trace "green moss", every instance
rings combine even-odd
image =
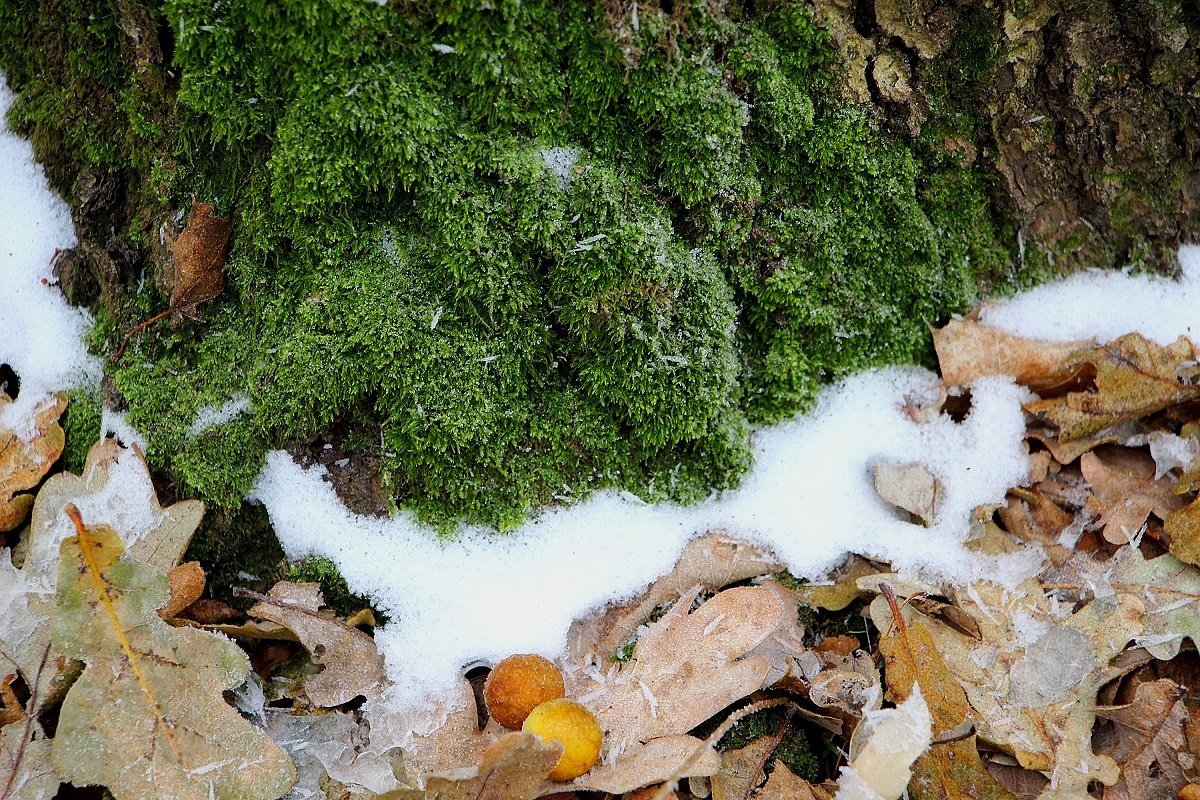
[[[794,719],[788,725],[778,745],[764,765],[764,771],[769,775],[777,762],[781,761],[796,775],[811,782],[818,781],[823,777],[820,761],[814,751],[807,732],[803,727],[799,727]],[[763,737],[775,737],[784,725],[788,709],[781,707],[775,707],[756,712],[739,721],[722,738],[717,747],[723,752],[742,748]]]
[[[325,557],[307,557],[291,565],[287,575],[287,580],[297,582],[319,582],[326,605],[345,617],[370,606],[370,602],[363,597],[352,593],[334,563]],[[386,622],[386,616],[376,613],[378,623]]]
[[[86,456],[91,447],[99,439],[101,426],[101,400],[95,392],[87,389],[75,389],[68,392],[68,404],[65,412],[60,421],[66,436],[66,443],[62,457],[65,470],[81,475]]]
[[[378,455],[401,504],[447,527],[460,518],[510,528],[539,506],[573,501],[606,486],[688,503],[735,484],[750,464],[749,427],[806,409],[822,382],[866,365],[928,359],[927,325],[967,306],[983,282],[1009,280],[1014,243],[994,222],[984,183],[974,168],[936,159],[879,132],[863,111],[838,102],[832,48],[804,7],[675,2],[673,13],[646,9],[637,28],[617,29],[606,5],[542,0],[401,4],[168,0],[146,12],[173,35],[172,81],[153,85],[119,58],[99,74],[108,126],[120,122],[140,202],[125,225],[144,248],[167,213],[201,196],[234,217],[227,292],[204,308],[202,324],[159,325],[134,342],[121,365],[108,367],[157,468],[218,507],[235,508],[270,448],[311,442],[338,420],[369,419],[378,425]],[[189,434],[196,413],[242,394],[254,410],[225,425]],[[28,112],[63,140],[81,136],[47,102]],[[81,38],[75,49],[112,58],[112,13],[103,39]],[[108,350],[132,313],[101,309]],[[146,282],[129,303],[147,316],[165,303]]]

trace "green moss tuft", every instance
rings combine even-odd
[[[400,4],[168,0],[144,12],[172,35],[171,80],[156,83],[129,65],[129,44],[115,35],[117,5],[92,37],[80,37],[66,57],[110,59],[81,74],[101,86],[102,126],[76,132],[27,74],[29,118],[66,142],[121,125],[117,156],[131,164],[136,213],[123,223],[140,247],[151,248],[160,221],[199,195],[233,216],[234,233],[227,291],[204,309],[202,324],[160,325],[138,339],[110,374],[148,440],[151,463],[218,508],[236,508],[269,448],[312,443],[338,420],[371,419],[379,439],[370,443],[401,503],[449,529],[459,518],[511,528],[543,504],[573,502],[607,486],[689,503],[736,484],[750,464],[749,427],[806,409],[821,382],[867,365],[928,359],[926,326],[974,300],[980,279],[1005,281],[1012,271],[1008,232],[995,228],[984,181],[971,167],[940,160],[880,133],[862,110],[840,103],[829,39],[800,4],[760,8],[677,0],[671,13],[649,7],[634,31],[601,3],[563,4],[542,0]],[[222,426],[191,432],[197,413],[244,394],[253,411]],[[133,312],[101,309],[103,349],[110,349]],[[127,303],[148,317],[165,303],[147,281]],[[78,145],[77,160],[100,159]]]
[[[65,431],[66,442],[62,457],[64,467],[67,471],[81,475],[88,451],[99,439],[102,420],[101,415],[101,400],[95,392],[87,389],[75,389],[67,392],[68,404],[60,423]]]

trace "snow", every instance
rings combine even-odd
[[[1037,571],[1043,554],[1036,548],[993,559],[972,554],[965,546],[974,507],[1001,501],[1008,486],[1023,483],[1028,470],[1021,405],[1028,393],[1005,379],[984,379],[971,386],[971,413],[959,423],[938,412],[942,398],[936,375],[917,368],[887,368],[860,373],[824,390],[811,413],[754,434],[755,464],[741,487],[693,507],[647,504],[622,494],[601,494],[575,506],[546,510],[510,535],[465,526],[448,541],[404,512],[388,519],[357,516],[341,505],[319,466],[302,469],[283,451],[271,453],[251,496],[265,505],[288,556],[326,555],[336,563],[354,591],[370,595],[392,618],[376,635],[394,685],[383,701],[372,703],[373,738],[401,740],[419,718],[432,725],[447,710],[436,698],[453,697],[463,666],[526,651],[556,657],[565,649],[567,629],[575,618],[638,592],[671,567],[689,538],[717,528],[762,544],[799,576],[818,578],[852,551],[891,563],[899,573],[934,581],[992,580],[1011,586]],[[0,414],[0,424],[30,431],[33,411],[51,392],[96,381],[101,369],[80,342],[91,320],[68,306],[52,283],[50,262],[55,250],[75,243],[66,206],[50,192],[26,142],[3,132],[0,144],[0,361],[11,365],[22,381],[18,401]],[[1200,306],[1200,248],[1181,249],[1182,280],[1090,271],[991,305],[982,312],[985,322],[1020,334],[1049,339],[1109,339],[1135,329],[1162,343],[1193,332]],[[877,497],[872,468],[880,461],[924,464],[941,485],[940,503],[931,528],[917,525]],[[152,488],[141,474],[117,464],[103,493],[76,501],[85,515],[142,535],[160,519],[140,500]],[[237,397],[197,415],[196,432],[246,412],[248,403]],[[551,148],[541,152],[548,168],[568,189],[576,148]],[[120,415],[105,414],[103,426],[131,442],[139,438]],[[1161,458],[1178,457],[1179,443],[1163,442]],[[0,112],[11,106],[12,96],[0,82]],[[52,553],[34,559],[49,569]]]
[[[1023,482],[1028,470],[1021,403],[1028,395],[1010,382],[992,379],[973,386],[972,411],[961,424],[933,411],[926,420],[905,411],[939,401],[937,377],[919,369],[887,369],[860,374],[824,391],[813,413],[755,435],[755,466],[742,488],[695,507],[646,504],[607,492],[572,507],[548,510],[507,536],[464,526],[452,540],[444,540],[405,512],[388,519],[354,515],[343,506],[318,465],[304,470],[282,451],[271,454],[251,496],[265,504],[289,558],[315,553],[332,558],[355,591],[370,595],[393,619],[376,634],[398,697],[416,707],[432,703],[432,696],[451,695],[463,665],[480,660],[494,662],[517,651],[561,656],[571,621],[585,613],[634,594],[671,568],[689,538],[710,530],[724,530],[768,546],[796,576],[819,577],[852,550],[891,563],[898,569],[968,580],[988,576],[1014,583],[1035,572],[1041,561],[1038,552],[985,561],[964,549],[970,513],[978,505],[1000,502],[1009,486]],[[921,461],[943,482],[944,494],[937,521],[930,529],[911,524],[875,495],[870,466],[880,458]]]
[[[559,190],[565,192],[570,189],[573,181],[573,169],[581,153],[580,149],[573,147],[552,147],[543,148],[538,151],[547,169],[555,176]]]
[[[193,437],[212,427],[222,425],[231,421],[237,417],[252,412],[252,406],[248,396],[243,393],[238,393],[218,408],[207,406],[200,409],[187,431],[188,437]]]
[[[75,246],[76,240],[67,204],[49,188],[42,170],[34,161],[31,144],[0,125],[0,227],[0,364],[8,364],[21,380],[16,401],[0,410],[0,428],[9,428],[25,439],[32,438],[34,413],[54,392],[98,382],[101,373],[99,360],[87,354],[81,338],[92,323],[87,312],[70,307],[54,284],[52,261],[57,251]],[[6,115],[15,98],[0,74],[0,117]]]
[[[1110,341],[1133,330],[1165,346],[1181,335],[1196,339],[1200,316],[1200,247],[1186,246],[1180,249],[1181,280],[1111,271],[1085,271],[1062,280],[1029,290],[1013,298],[984,307],[980,319],[986,324],[1029,337],[1060,341],[1095,338],[1101,341]]]

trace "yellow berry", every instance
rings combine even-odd
[[[531,711],[544,702],[563,697],[565,693],[563,676],[551,661],[536,655],[514,655],[501,661],[491,672],[484,686],[484,699],[489,715],[503,726],[511,730],[518,730]]]
[[[597,763],[602,745],[603,733],[595,717],[583,705],[567,699],[555,699],[541,704],[531,711],[521,729],[531,732],[546,742],[559,741],[564,745],[564,753],[548,777],[554,781],[569,781],[587,772]]]

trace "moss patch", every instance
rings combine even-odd
[[[51,36],[60,46],[49,81],[30,70],[11,72],[24,97],[13,118],[55,146],[38,150],[68,171],[128,162],[125,238],[142,270],[118,276],[124,294],[102,293],[96,349],[111,349],[132,320],[161,310],[166,300],[154,282],[157,231],[195,197],[212,201],[235,222],[228,288],[196,324],[160,325],[136,341],[110,375],[149,443],[148,457],[181,488],[222,508],[236,508],[270,448],[318,441],[335,420],[372,419],[379,441],[364,442],[402,505],[447,526],[462,518],[510,528],[540,505],[573,502],[604,486],[687,502],[735,484],[750,464],[749,427],[806,409],[822,382],[872,364],[929,359],[926,326],[968,306],[981,286],[1015,281],[1011,233],[996,222],[984,173],[878,131],[867,110],[837,99],[838,69],[827,35],[800,5],[685,2],[640,6],[636,28],[602,3],[521,2],[410,4],[173,0],[145,7],[120,0],[93,18],[77,42],[43,27],[26,32],[31,43]],[[121,20],[154,20],[163,62],[137,58]],[[195,431],[196,414],[242,395],[254,410],[223,425]],[[54,98],[63,86],[98,109],[93,126],[75,127]],[[8,43],[21,52],[16,33],[39,23],[6,19]],[[64,64],[90,55],[98,63],[77,75]],[[113,153],[97,150],[118,129]]]

